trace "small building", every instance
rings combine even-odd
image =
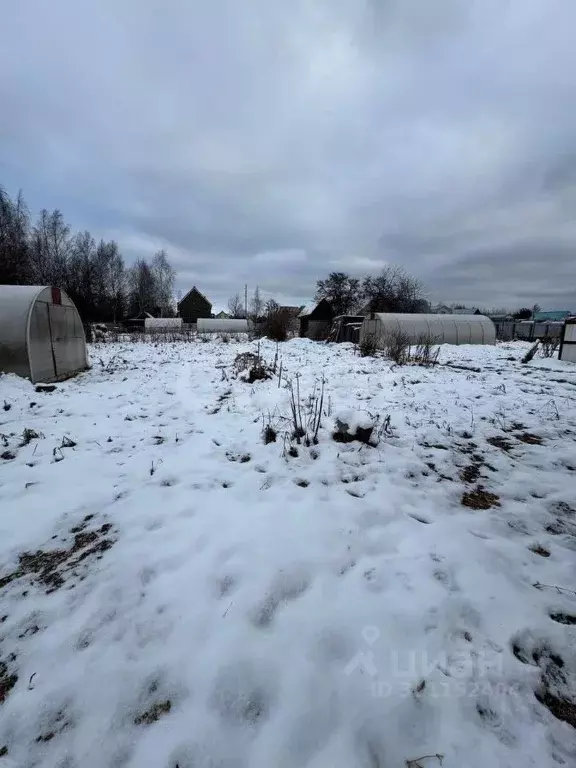
[[[211,318],[212,312],[212,306],[208,299],[194,286],[177,304],[178,314],[186,324],[196,323],[199,318]]]
[[[73,302],[65,292],[57,287],[43,286],[12,286],[2,285],[0,289],[0,371],[19,375],[30,379],[32,383],[58,381],[74,375],[88,367],[86,340],[81,318]]]
[[[559,354],[559,360],[562,360],[576,363],[576,317],[572,317],[565,321],[560,343]]]
[[[122,323],[122,325],[126,330],[133,331],[141,331],[144,329],[145,325],[147,319],[154,319],[152,314],[142,309],[138,313],[130,318],[125,319]]]
[[[209,318],[198,318],[197,325],[197,331],[199,334],[218,333],[229,334],[244,333],[248,333],[253,329],[253,325],[251,321],[246,319],[241,319],[229,318],[225,319]]]
[[[480,315],[481,313],[479,309],[475,307],[459,307],[461,308],[456,308],[452,310],[451,314],[458,315]]]
[[[230,319],[231,315],[223,310],[221,311],[215,315],[215,319]]]
[[[572,312],[565,310],[556,310],[554,311],[539,311],[534,313],[532,319],[536,322],[559,322],[563,321],[569,317],[572,316]]]
[[[379,348],[385,347],[388,338],[395,333],[403,333],[409,340],[409,344],[417,344],[422,338],[430,339],[437,344],[494,344],[496,339],[495,326],[488,317],[481,315],[463,315],[379,313],[370,318],[365,318],[360,331],[360,341],[373,335]]]
[[[443,304],[439,304],[434,306],[430,310],[432,314],[452,314],[452,309],[448,306]]]
[[[360,330],[366,315],[341,315],[334,318],[330,330],[327,341],[340,343],[345,342],[358,343],[360,335]]]
[[[335,314],[330,302],[326,299],[322,299],[318,302],[309,304],[303,307],[298,316],[300,323],[300,336],[318,340],[324,339],[328,336]]]
[[[178,331],[182,330],[183,321],[181,317],[171,318],[157,318],[147,317],[144,321],[144,327],[146,332],[161,332]]]

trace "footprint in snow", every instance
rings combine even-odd
[[[291,572],[287,571],[280,571],[274,579],[268,593],[263,599],[250,613],[249,617],[251,622],[258,628],[265,628],[269,626],[280,606],[296,599],[307,591],[311,582],[309,574],[305,571],[297,569]]]
[[[258,727],[269,717],[275,696],[273,677],[271,671],[257,665],[251,661],[244,661],[235,663],[220,669],[217,674],[215,683],[209,701],[210,705],[227,724],[234,726],[245,726]]]

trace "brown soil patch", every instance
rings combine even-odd
[[[134,722],[137,725],[150,725],[159,720],[163,716],[167,714],[171,711],[172,705],[171,701],[169,699],[154,703],[154,704],[147,710],[139,714],[135,717]]]
[[[569,517],[573,516],[576,511],[573,507],[571,507],[568,503],[563,501],[559,501],[551,508],[557,513]]]
[[[553,535],[576,535],[576,529],[574,525],[567,521],[558,518],[552,523],[545,527],[545,531]]]
[[[460,477],[463,482],[470,483],[475,483],[478,479],[480,475],[480,467],[476,464],[472,464],[461,470]]]
[[[101,559],[102,554],[113,546],[115,539],[105,538],[111,529],[111,524],[104,524],[100,528],[88,531],[84,530],[88,522],[93,516],[89,515],[80,526],[70,529],[74,534],[74,540],[67,549],[39,550],[32,552],[25,552],[19,555],[19,564],[17,569],[5,576],[0,578],[0,590],[17,579],[30,576],[32,583],[37,581],[46,589],[47,595],[63,586],[68,576],[75,574],[75,568],[89,558]]]
[[[565,699],[552,694],[545,684],[543,688],[535,694],[537,700],[542,704],[558,719],[569,724],[576,729],[576,704]]]
[[[14,673],[10,673],[7,665],[4,661],[0,661],[0,705],[3,704],[12,689],[16,684],[18,680],[18,676]]]
[[[36,738],[36,743],[47,743],[68,728],[72,726],[72,721],[68,718],[65,710],[58,711],[53,719],[51,724],[46,731]]]
[[[529,432],[525,432],[519,435],[516,435],[516,438],[522,442],[532,445],[541,445],[543,442],[542,438]]]
[[[538,544],[534,544],[529,546],[529,550],[536,554],[546,558],[550,556],[550,551],[542,546]]]
[[[549,614],[549,615],[552,620],[558,623],[566,625],[576,625],[576,615],[564,613],[565,612],[553,612]]]
[[[500,436],[494,436],[496,437],[487,438],[487,442],[491,445],[500,449],[506,452],[509,452],[513,446],[511,442],[505,438]]]
[[[500,506],[499,497],[495,494],[487,491],[481,486],[479,486],[472,491],[464,493],[461,499],[461,503],[462,505],[475,510],[486,510],[496,506]]]

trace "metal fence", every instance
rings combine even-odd
[[[497,339],[507,341],[516,339],[530,341],[549,338],[554,339],[560,338],[564,324],[562,321],[537,322],[536,321],[506,321],[504,322],[494,321]]]

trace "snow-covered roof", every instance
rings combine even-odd
[[[301,310],[298,316],[299,318],[307,316],[311,314],[317,307],[319,302],[312,302],[305,305]]]

